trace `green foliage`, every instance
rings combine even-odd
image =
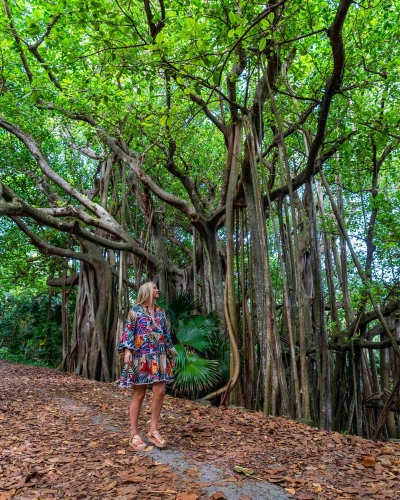
[[[0,347],[0,360],[7,361],[13,363],[26,364],[34,366],[52,367],[53,365],[50,364],[37,358],[31,359],[27,359],[26,356],[19,354],[11,354],[9,348],[5,347]]]
[[[199,393],[204,393],[220,382],[225,380],[229,374],[229,356],[228,347],[220,332],[220,321],[218,315],[214,313],[206,315],[193,315],[189,314],[197,307],[196,302],[188,292],[183,292],[173,297],[167,308],[168,316],[171,320],[171,328],[179,342],[176,346],[178,354],[175,358],[176,363],[174,388],[188,396],[197,398]]]
[[[168,316],[170,320],[172,328],[176,330],[186,322],[187,322],[190,313],[198,307],[198,304],[190,293],[186,291],[182,291],[184,292],[174,294],[174,295],[168,305]]]
[[[174,388],[189,395],[194,396],[200,391],[209,390],[219,379],[217,368],[215,360],[206,359],[201,357],[198,354],[188,349],[182,342],[176,346],[178,354],[176,357],[175,377]]]
[[[9,361],[43,365],[55,367],[61,362],[61,325],[60,302],[56,296],[51,299],[51,313],[50,322],[48,318],[48,297],[44,294],[31,295],[31,290],[21,294],[2,293],[0,303],[0,340],[1,356]]]
[[[210,342],[209,333],[205,327],[196,325],[193,321],[188,322],[188,323],[181,325],[177,333],[177,337],[181,344],[192,347],[198,351],[203,352],[209,348]]]

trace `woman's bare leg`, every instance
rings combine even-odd
[[[165,390],[166,382],[155,382],[152,384],[153,396],[151,407],[151,413],[150,432],[157,430],[159,418],[163,404],[165,394]]]
[[[132,399],[130,405],[130,415],[131,431],[131,435],[139,434],[138,423],[140,411],[142,406],[146,391],[146,385],[133,385],[133,392]]]

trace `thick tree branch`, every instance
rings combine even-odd
[[[169,193],[161,188],[154,182],[150,176],[143,171],[142,166],[145,160],[146,153],[140,154],[127,148],[126,145],[120,144],[97,125],[94,119],[89,115],[77,113],[72,113],[64,109],[57,108],[53,103],[42,103],[42,107],[57,111],[74,120],[82,121],[87,123],[95,128],[99,136],[105,145],[123,161],[127,164],[139,179],[143,185],[148,187],[159,199],[176,208],[189,217],[190,221],[200,230],[203,230],[199,224],[199,216],[194,207],[177,196]]]
[[[68,182],[55,172],[51,168],[41,151],[32,137],[0,116],[0,127],[16,136],[26,147],[35,159],[44,174],[57,185],[66,193],[73,197],[87,209],[101,219],[109,226],[109,231],[118,233],[119,235],[122,230],[121,226],[114,219],[104,208],[90,200],[84,195],[74,188]]]
[[[104,259],[100,262],[97,258],[89,253],[87,254],[80,252],[76,252],[70,249],[65,249],[53,246],[49,244],[43,240],[30,230],[22,221],[19,217],[12,216],[11,218],[18,227],[22,231],[28,236],[32,244],[44,255],[52,255],[69,258],[82,261],[92,265],[99,264],[99,263],[104,264]]]
[[[37,42],[29,47],[29,50],[34,50],[38,49],[40,45],[44,42],[45,38],[49,36],[51,32],[52,29],[59,19],[60,19],[61,15],[58,15],[54,16],[51,22],[47,25],[45,33],[39,38]]]
[[[216,127],[221,131],[225,138],[226,139],[227,139],[229,134],[229,130],[227,126],[226,126],[218,120],[218,119],[211,111],[207,106],[204,100],[203,100],[198,96],[192,93],[191,95],[190,93],[190,99],[194,102],[200,106],[205,114]]]
[[[299,118],[296,122],[291,124],[283,133],[283,137],[285,138],[289,136],[298,130],[299,126],[304,124],[312,112],[316,107],[318,103],[313,103],[308,107],[306,111],[301,114]],[[275,147],[276,147],[279,142],[280,137],[278,133],[276,133],[272,141],[265,151],[262,154],[262,158],[269,154],[270,151]]]
[[[350,325],[347,331],[343,332],[343,336],[347,337],[353,335],[356,328],[362,328],[366,326],[373,321],[379,319],[378,313],[374,310],[369,312],[362,315],[361,319],[356,318]],[[392,301],[381,309],[380,310],[383,317],[388,317],[394,312],[400,310],[400,300]]]
[[[167,158],[166,165],[166,169],[175,177],[180,180],[185,189],[189,196],[198,214],[204,218],[205,216],[204,210],[199,197],[193,181],[191,177],[183,173],[176,165],[173,157],[175,149],[175,144],[172,140],[170,142],[169,148],[160,143],[157,143],[158,147],[163,151]]]
[[[322,167],[322,165],[338,151],[339,151],[341,145],[345,142],[351,137],[357,133],[355,129],[354,131],[349,132],[349,134],[341,137],[337,139],[330,149],[326,151],[316,160],[316,164],[315,173],[319,172]],[[209,223],[212,225],[217,224],[220,218],[224,215],[225,211],[225,206],[219,208],[213,212],[209,219]],[[270,197],[271,202],[276,200],[279,196],[288,194],[288,187],[287,185],[271,192]],[[242,198],[243,194],[239,192],[235,199],[235,206],[245,207],[246,205]],[[301,183],[297,188],[301,186]]]
[[[15,194],[8,186],[2,184],[3,190],[4,200],[0,200],[0,215],[6,215],[13,219],[23,217],[30,217],[38,223],[44,226],[49,227],[65,233],[75,235],[78,239],[90,242],[102,247],[131,253],[149,263],[155,267],[159,266],[160,262],[154,254],[147,251],[143,248],[131,237],[124,233],[125,239],[122,241],[115,241],[95,234],[88,229],[81,227],[77,221],[64,221],[52,216],[47,213],[56,211],[59,217],[66,216],[76,215],[72,207],[56,209],[38,209],[31,206]],[[168,265],[170,271],[175,273],[180,274],[180,269],[170,262]],[[107,225],[97,225],[95,226],[107,232]],[[86,222],[97,222],[92,220]],[[119,234],[114,236],[120,237]]]
[[[165,7],[163,1],[161,0],[160,1],[162,20],[157,22],[156,24],[152,21],[153,17],[149,0],[143,0],[144,8],[146,15],[147,21],[149,28],[150,34],[152,37],[154,39],[164,26],[165,12]]]
[[[232,69],[229,73],[227,77],[227,86],[228,96],[231,103],[236,103],[236,91],[237,81],[245,69],[246,65],[246,53],[243,47],[242,43],[238,43],[235,50],[236,54],[237,60]],[[234,123],[238,120],[238,111],[236,106],[230,104],[231,121]]]
[[[106,135],[103,131],[99,131],[99,134],[105,144],[123,161],[128,165],[141,181],[144,186],[146,186],[161,200],[176,208],[189,217],[192,222],[198,221],[199,217],[194,207],[177,196],[169,193],[161,188],[154,182],[150,176],[143,171],[142,166],[146,156],[145,152],[138,158],[134,158],[126,153],[113,139]]]
[[[389,340],[378,342],[370,341],[363,339],[356,339],[350,341],[346,343],[335,343],[331,341],[328,344],[330,349],[341,352],[351,351],[355,348],[366,349],[373,349],[379,350],[388,348],[393,347],[391,340]],[[398,346],[400,344],[400,339],[396,338],[395,340]]]
[[[344,44],[342,38],[342,29],[349,9],[353,0],[341,0],[338,7],[335,17],[327,32],[330,39],[333,61],[333,68],[331,76],[327,81],[319,113],[318,120],[317,131],[310,148],[305,169],[292,180],[292,189],[295,190],[306,182],[315,174],[316,160],[321,146],[323,142],[328,115],[333,97],[339,90],[342,82],[345,60]],[[286,196],[289,192],[288,185],[279,188],[271,193],[269,197],[265,195],[264,200],[265,207],[269,203],[269,199],[275,199],[279,196]]]
[[[8,0],[4,0],[4,6],[6,14],[9,20],[9,26],[11,30],[13,36],[16,43],[17,48],[20,55],[21,61],[29,81],[31,84],[33,81],[33,76],[30,70],[28,62],[22,46],[20,38],[16,30],[13,20],[10,8],[9,7]]]
[[[174,244],[180,248],[189,258],[189,259],[193,259],[193,250],[190,249],[179,240],[172,236],[168,236],[168,239]]]

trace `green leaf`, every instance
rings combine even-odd
[[[165,37],[164,33],[160,32],[161,33],[158,33],[155,39],[156,43],[162,43],[164,41]]]
[[[195,27],[196,23],[195,19],[191,18],[186,18],[185,22],[186,26],[190,29],[193,29]]]
[[[265,49],[267,40],[265,39],[267,38],[263,38],[260,40],[259,49],[261,51],[263,51]]]
[[[242,473],[246,475],[252,475],[256,472],[254,470],[249,468],[239,466],[235,466],[234,465],[233,470],[238,473]]]
[[[159,123],[161,124],[159,125],[164,125],[166,122],[168,117],[167,115],[163,115],[161,118]]]
[[[27,29],[27,33],[32,36],[33,36],[37,35],[41,33],[41,31],[40,27],[36,25],[32,25],[31,27]]]
[[[35,91],[32,91],[30,95],[29,96],[29,100],[30,98],[31,102],[36,103],[40,98],[39,94]]]
[[[229,18],[232,23],[235,22],[235,14],[233,12],[229,12]]]
[[[233,37],[235,33],[235,29],[231,29],[228,33],[228,37],[231,38]]]

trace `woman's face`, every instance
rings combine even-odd
[[[156,300],[159,296],[159,291],[156,285],[154,283],[153,286],[153,300]]]

